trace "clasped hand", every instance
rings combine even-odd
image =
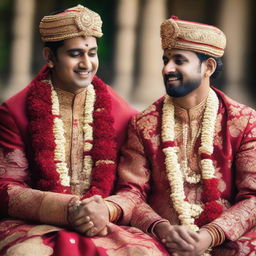
[[[70,207],[68,213],[68,219],[71,226],[74,230],[86,236],[91,237],[97,235],[107,235],[107,228],[106,226],[109,222],[109,214],[107,206],[105,202],[101,196],[96,195],[86,199],[82,200],[80,204],[75,207]]]
[[[193,231],[184,226],[178,225],[173,226],[168,222],[163,222],[156,225],[155,229],[155,233],[161,242],[165,245],[166,249],[170,252],[172,256],[182,255],[183,256],[200,256],[204,254],[210,246],[211,242],[211,237],[208,232],[204,229],[200,230],[199,233]]]

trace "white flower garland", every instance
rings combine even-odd
[[[194,224],[194,220],[203,210],[201,205],[191,204],[185,200],[183,174],[178,159],[176,147],[169,146],[163,149],[165,156],[165,162],[167,174],[171,189],[170,197],[174,207],[182,224],[187,226],[194,231],[198,231],[200,229]],[[206,106],[203,118],[202,124],[201,145],[199,149],[199,153],[205,153],[209,155],[213,154],[213,144],[215,123],[218,110],[218,99],[214,91],[211,88],[206,102]],[[174,129],[175,125],[174,108],[171,97],[166,95],[163,106],[162,129],[162,138],[163,142],[174,142],[175,136]],[[204,179],[209,179],[214,178],[215,169],[211,159],[201,159],[202,177]]]
[[[70,180],[69,173],[65,157],[65,142],[66,142],[64,134],[64,126],[62,121],[60,117],[59,103],[58,96],[51,83],[52,113],[54,117],[53,130],[54,138],[56,145],[54,153],[54,159],[56,162],[56,170],[60,176],[60,181],[61,185],[66,186],[70,186]],[[84,109],[84,122],[83,126],[84,138],[84,152],[88,152],[92,149],[93,143],[93,129],[92,125],[93,121],[93,115],[95,99],[96,99],[95,92],[93,85],[88,85],[86,93],[86,97]],[[93,161],[91,155],[85,155],[83,162],[84,163],[83,170],[83,174],[85,174],[86,185],[86,189],[88,189],[90,185],[91,179],[91,174],[93,165]]]

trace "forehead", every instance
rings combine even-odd
[[[75,37],[73,38],[64,40],[64,43],[63,48],[67,49],[78,48],[96,48],[97,46],[97,41],[95,37]]]
[[[184,57],[188,59],[193,59],[197,58],[197,56],[195,52],[186,50],[182,50],[173,48],[174,49],[165,49],[163,55],[169,58],[172,58],[177,56],[182,57]]]

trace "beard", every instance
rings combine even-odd
[[[183,78],[182,74],[178,73],[169,73],[171,74],[164,75],[164,81],[166,92],[168,95],[174,98],[176,98],[183,97],[187,95],[191,92],[199,87],[201,83],[201,78],[196,79],[183,82]],[[174,85],[169,85],[168,82],[169,78],[175,78],[180,79],[181,83],[181,84],[176,86]]]

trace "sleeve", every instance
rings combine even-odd
[[[254,114],[250,118],[247,126],[244,133],[242,142],[240,146],[239,150],[236,155],[234,168],[235,172],[235,177],[236,187],[238,191],[235,198],[235,202],[232,207],[226,210],[219,218],[215,219],[212,223],[220,227],[224,232],[227,239],[233,241],[237,239],[254,227],[256,224],[256,115]]]
[[[20,130],[17,124],[17,120],[5,103],[0,108],[0,212],[2,217],[11,217],[21,219],[37,221],[48,224],[65,225],[67,224],[67,212],[68,202],[75,196],[37,190],[30,187],[31,182],[30,177],[30,173],[27,155],[24,141],[21,135]]]
[[[118,171],[119,176],[118,185],[118,190],[116,195],[108,197],[108,201],[111,201],[117,204],[123,211],[123,215],[120,224],[129,224],[142,230],[146,233],[153,223],[162,219],[146,202],[147,200],[147,195],[150,189],[150,178],[151,178],[149,166],[139,134],[136,128],[136,116],[132,118],[128,131],[128,139],[126,144],[123,148]]]

